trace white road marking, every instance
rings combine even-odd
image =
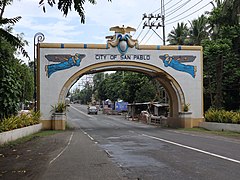
[[[174,142],[170,141],[160,138],[152,136],[146,135],[147,134],[142,134],[143,136],[153,139],[161,141],[167,143],[175,145],[181,147],[195,151],[205,154],[216,157],[222,159],[226,160],[240,164],[240,161],[238,160],[237,160],[223,156],[209,152],[203,150],[188,146]]]
[[[86,135],[93,141],[94,141],[94,138],[89,135],[88,133],[81,129],[82,132]],[[96,141],[95,143],[97,143]]]
[[[111,158],[112,157],[108,150],[104,150],[107,155],[107,156]]]
[[[70,106],[70,107],[79,112],[82,114],[84,114],[84,115],[89,117],[95,120],[97,119],[97,118],[87,114],[87,113],[84,112],[72,106]]]
[[[74,133],[72,132],[71,136],[70,137],[67,145],[56,157],[49,162],[49,164],[52,164],[56,159],[60,157],[69,146],[70,144]]]

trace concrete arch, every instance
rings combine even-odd
[[[78,78],[86,74],[94,74],[92,73],[114,70],[125,70],[140,72],[149,75],[160,83],[166,90],[169,96],[170,102],[170,116],[167,120],[168,125],[178,127],[194,127],[204,120],[203,113],[203,60],[202,47],[198,46],[173,46],[151,45],[139,45],[136,40],[131,39],[129,28],[123,28],[115,27],[115,34],[111,36],[107,36],[107,44],[91,44],[51,43],[38,43],[37,54],[37,109],[41,111],[42,115],[41,119],[43,123],[44,128],[51,128],[52,114],[49,109],[53,105],[64,101],[67,94],[72,85],[76,82]],[[120,34],[128,39],[127,44],[124,39],[115,38]],[[185,104],[190,104],[189,108],[185,112],[183,108]]]
[[[129,62],[116,61],[118,62],[109,62],[97,63],[89,66],[80,70],[71,76],[65,83],[60,92],[58,100],[59,102],[63,102],[68,92],[71,87],[75,82],[78,77],[85,75],[83,74],[102,72],[102,71],[117,70],[128,70],[132,71],[139,72],[149,75],[156,79],[164,87],[168,94],[170,99],[170,117],[177,118],[178,118],[178,115],[182,108],[185,103],[185,99],[183,91],[181,87],[177,81],[169,74],[160,68],[155,66],[139,62],[133,62],[127,61]]]

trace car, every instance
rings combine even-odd
[[[98,114],[98,110],[96,106],[89,106],[88,109],[88,114]]]

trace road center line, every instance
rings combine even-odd
[[[79,112],[82,114],[84,114],[84,115],[96,120],[96,117],[91,116],[82,111],[81,111],[76,108],[72,106],[70,106],[70,107]]]
[[[74,132],[73,131],[70,137],[67,145],[56,157],[49,162],[49,164],[52,164],[56,159],[60,157],[69,146],[71,142]]]
[[[199,149],[188,146],[174,142],[170,141],[160,138],[152,136],[146,135],[147,134],[142,134],[143,136],[153,139],[161,141],[167,143],[175,145],[181,147],[195,151],[205,154],[216,157],[222,159],[226,160],[240,164],[240,161],[238,160],[237,160],[223,156],[216,154],[212,153]]]
[[[82,132],[86,135],[93,141],[94,141],[94,138],[89,135],[88,133],[81,129]]]

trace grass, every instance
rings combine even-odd
[[[42,131],[41,131],[37,133],[27,136],[26,136],[22,138],[17,139],[17,140],[6,143],[2,145],[0,145],[0,147],[13,146],[17,146],[15,145],[21,144],[36,138],[48,136],[53,135],[57,133],[60,133],[65,131],[55,130],[44,130]]]
[[[215,131],[207,130],[203,128],[182,128],[184,129],[180,129],[180,130],[192,132],[197,132],[210,134],[217,135],[221,136],[230,137],[240,138],[240,134],[239,132],[225,131]]]

